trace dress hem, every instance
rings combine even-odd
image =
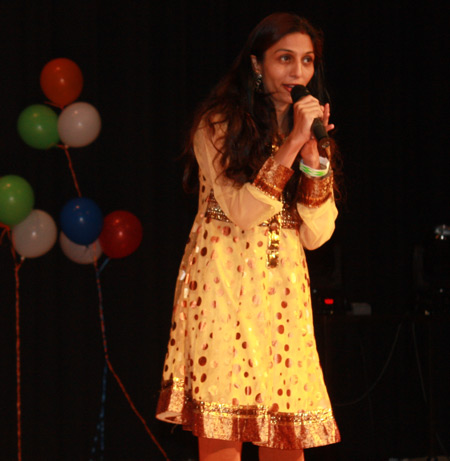
[[[247,406],[200,402],[193,399],[189,393],[184,390],[181,382],[168,381],[163,383],[156,414],[158,420],[182,425],[183,429],[191,431],[195,436],[225,440],[247,442],[251,442],[256,445],[279,449],[293,450],[309,448],[332,444],[340,441],[340,434],[331,408],[320,409],[295,413],[286,413],[274,411],[262,405],[253,405]]]

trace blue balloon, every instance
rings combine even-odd
[[[89,198],[80,197],[71,200],[64,205],[60,215],[60,219],[61,229],[68,239],[77,244],[82,245],[88,245],[94,242],[99,236],[102,230],[103,224],[103,216],[101,211],[97,204]]]

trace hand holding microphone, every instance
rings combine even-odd
[[[323,124],[322,120],[319,118],[315,118],[312,124],[311,129],[312,132],[317,141],[319,150],[325,153],[328,158],[330,158],[331,152],[331,139],[328,135],[327,131]],[[305,86],[301,85],[295,85],[292,89],[291,93],[291,97],[294,104],[305,96],[310,95],[309,90]]]

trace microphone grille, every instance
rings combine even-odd
[[[295,103],[302,98],[310,94],[309,90],[304,86],[302,85],[295,85],[292,89],[291,93],[291,97],[294,104]]]

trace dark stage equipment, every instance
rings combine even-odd
[[[439,313],[450,313],[450,226],[443,224],[435,227],[433,235],[429,237],[423,244],[417,244],[414,249],[413,269],[416,293],[415,307],[418,312],[422,312],[426,314]]]

